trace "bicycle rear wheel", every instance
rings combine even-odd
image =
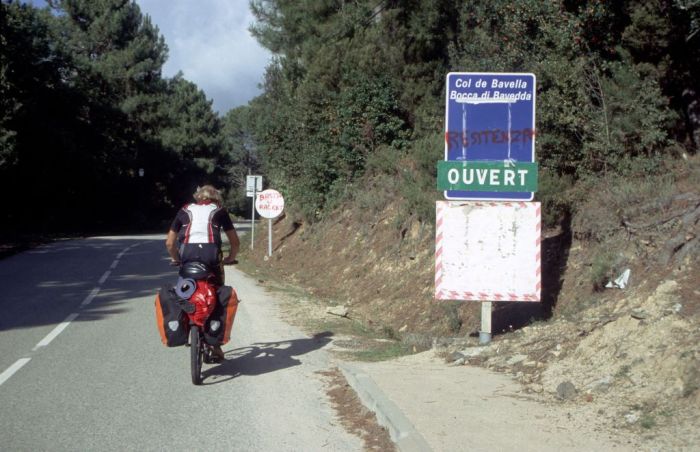
[[[199,386],[202,382],[201,372],[203,355],[203,348],[198,327],[193,324],[190,329],[190,341],[191,363],[191,373],[192,383]]]

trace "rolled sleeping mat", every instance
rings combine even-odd
[[[195,280],[191,278],[187,278],[179,277],[175,287],[175,291],[178,296],[183,299],[189,300],[196,290],[197,286]]]

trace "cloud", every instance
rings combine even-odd
[[[149,15],[164,37],[168,46],[168,59],[163,68],[164,76],[171,77],[181,70],[186,79],[196,83],[213,102],[213,107],[222,114],[234,107],[245,104],[261,92],[258,86],[262,82],[264,71],[271,57],[270,52],[261,47],[247,29],[255,20],[249,9],[248,0],[136,0],[143,13]]]

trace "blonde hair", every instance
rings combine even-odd
[[[223,205],[223,199],[220,191],[211,185],[203,185],[205,186],[197,187],[196,191],[193,195],[194,199],[198,202],[203,202],[208,200],[213,202],[219,205]]]

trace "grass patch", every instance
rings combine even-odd
[[[593,288],[596,292],[603,291],[607,282],[614,278],[614,274],[618,271],[618,266],[616,254],[609,250],[604,250],[600,249],[595,255],[592,260],[589,279]]]
[[[615,377],[620,378],[622,378],[629,377],[631,369],[631,365],[625,365],[621,366],[617,373],[616,372]]]
[[[646,429],[650,429],[656,426],[657,425],[656,420],[654,415],[650,413],[645,413],[640,419],[639,425],[643,428]]]
[[[381,328],[381,332],[384,337],[388,339],[398,341],[401,339],[399,334],[392,328],[388,326],[384,326]]]
[[[363,323],[359,321],[351,319],[339,319],[337,320],[333,319],[315,320],[309,320],[307,324],[308,328],[315,331],[330,331],[334,333],[334,335],[342,335],[353,336],[372,339],[376,339],[380,337],[377,333],[373,331]]]
[[[273,291],[298,299],[307,298],[311,295],[306,291],[296,286],[281,284],[275,281],[273,281],[266,285],[267,288]]]
[[[459,302],[449,302],[442,305],[442,307],[449,331],[454,334],[459,333],[462,327],[463,323],[459,313]]]
[[[361,361],[374,362],[383,361],[407,355],[412,354],[412,348],[406,344],[399,342],[392,341],[390,342],[376,342],[374,346],[360,351],[352,352],[351,355],[356,359]]]

